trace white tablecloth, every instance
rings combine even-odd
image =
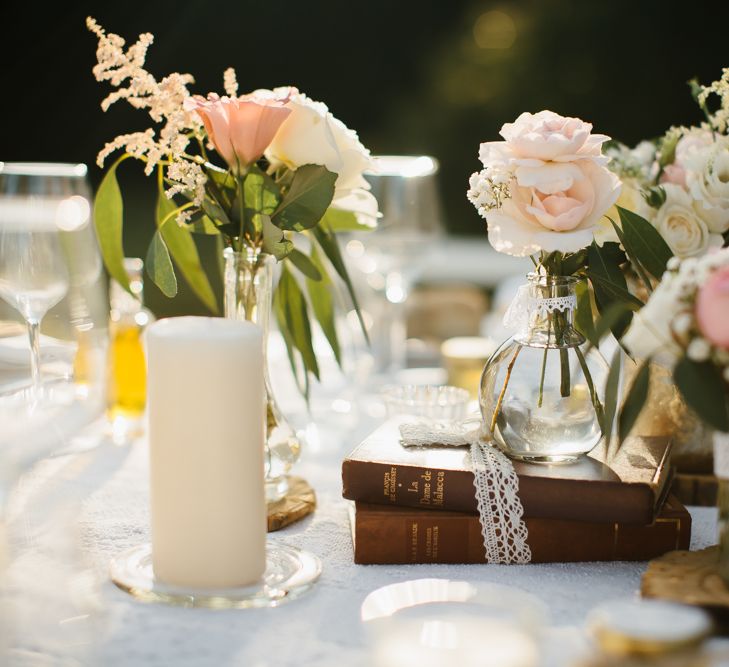
[[[274,534],[270,537],[315,553],[324,561],[322,579],[305,597],[275,609],[228,611],[185,609],[139,603],[115,587],[106,576],[110,556],[148,540],[147,448],[143,439],[121,449],[104,440],[93,449],[44,461],[22,479],[12,498],[9,530],[15,558],[7,574],[9,592],[6,607],[13,629],[10,664],[26,665],[67,664],[157,666],[243,665],[247,667],[364,666],[371,664],[366,632],[359,619],[360,605],[367,594],[380,586],[414,578],[443,577],[479,582],[494,582],[518,587],[539,596],[549,608],[552,629],[547,636],[544,665],[568,665],[569,657],[584,649],[581,628],[587,611],[604,600],[637,594],[645,563],[598,563],[513,566],[354,566],[346,505],[340,495],[340,459],[369,428],[368,420],[351,420],[342,402],[329,412],[329,422],[308,429],[311,443],[296,471],[315,485],[320,506],[314,515],[294,526]],[[715,543],[715,510],[694,508],[692,549]],[[96,443],[93,433],[77,446]],[[82,560],[90,564],[93,577],[81,565]]]

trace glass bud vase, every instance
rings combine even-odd
[[[585,337],[574,327],[574,313],[577,305],[576,292],[578,278],[530,274],[526,285],[521,288],[506,317],[518,331],[497,349],[486,364],[481,379],[479,398],[483,433],[511,458],[536,463],[572,463],[593,449],[602,437],[599,415],[604,403],[604,390],[608,367],[598,350],[587,345]]]
[[[224,274],[224,306],[226,318],[246,320],[256,323],[263,329],[266,408],[265,476],[267,502],[274,502],[285,496],[289,487],[287,475],[300,456],[301,443],[294,430],[282,415],[272,391],[267,359],[269,326],[273,295],[273,271],[276,261],[273,256],[252,251],[238,252],[228,247],[224,252],[225,265]]]

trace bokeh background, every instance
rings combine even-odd
[[[95,38],[85,30],[84,17],[91,14],[107,29],[133,42],[141,31],[156,35],[146,63],[159,78],[172,71],[193,73],[198,93],[222,90],[222,71],[231,64],[237,69],[241,90],[290,84],[327,103],[334,114],[355,130],[373,153],[431,154],[441,162],[440,183],[447,229],[456,234],[484,234],[482,222],[465,198],[468,175],[477,168],[478,143],[497,138],[499,127],[522,112],[547,108],[591,121],[597,130],[629,143],[661,134],[669,125],[696,122],[700,116],[685,84],[692,76],[709,83],[729,64],[729,4],[720,2],[544,0],[520,1],[464,0],[294,0],[199,0],[191,1],[134,0],[119,2],[12,3],[4,6],[0,49],[2,86],[0,160],[79,161],[89,163],[91,181],[96,186],[102,173],[94,164],[97,151],[115,135],[148,127],[148,116],[119,103],[104,115],[98,104],[110,90],[94,80],[90,71],[95,61]],[[154,188],[130,160],[119,173],[126,199],[126,253],[144,256],[149,238]]]

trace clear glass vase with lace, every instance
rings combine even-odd
[[[604,390],[608,367],[600,352],[588,344],[584,336],[575,328],[574,317],[577,305],[576,288],[580,279],[572,276],[555,276],[535,273],[528,276],[528,284],[521,289],[510,311],[516,332],[497,349],[487,363],[482,374],[479,397],[484,435],[512,458],[535,463],[572,463],[594,448],[602,437],[601,418],[604,402]]]

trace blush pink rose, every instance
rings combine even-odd
[[[210,94],[207,99],[197,96],[186,99],[185,110],[196,112],[203,122],[209,138],[218,152],[233,170],[237,171],[260,158],[268,147],[280,127],[291,113],[290,109],[285,106],[296,89],[287,89],[274,95],[271,91],[259,91],[236,98],[220,97],[215,94]]]
[[[672,184],[680,186],[684,188],[686,187],[686,171],[684,167],[678,164],[670,164],[665,167],[661,175],[660,180],[660,184]]]
[[[696,315],[699,327],[704,337],[718,347],[729,350],[729,267],[724,267],[714,272],[700,289],[698,293],[696,305]]]

